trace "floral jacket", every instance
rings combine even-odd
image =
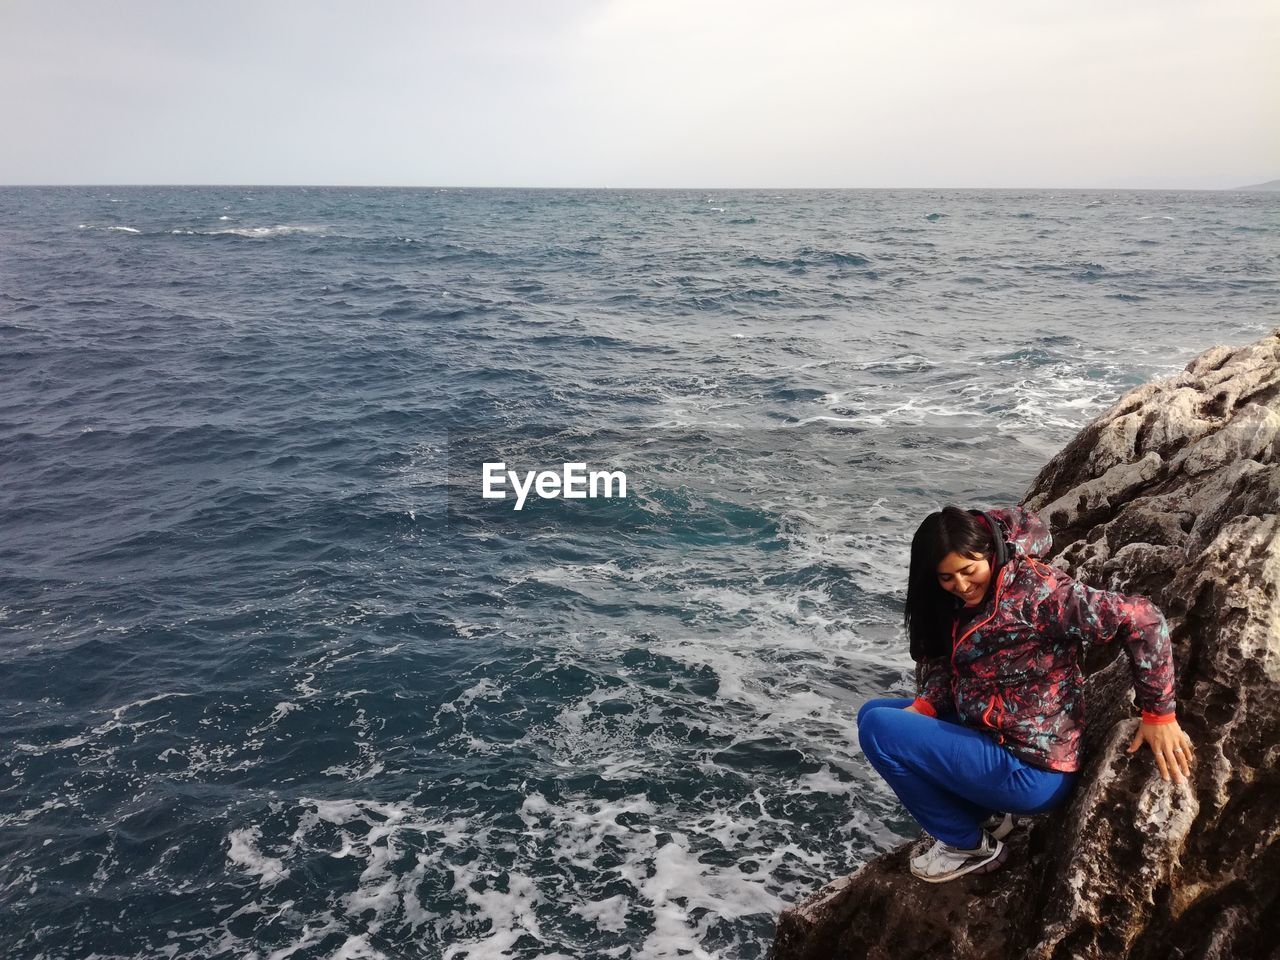
[[[1162,613],[1148,600],[1090,588],[1038,559],[1052,546],[1048,528],[1038,516],[1020,507],[989,511],[1007,544],[1008,559],[995,573],[980,609],[962,628],[953,620],[951,656],[924,659],[918,664],[916,710],[931,716],[955,711],[964,725],[983,730],[1020,758],[1042,768],[1068,772],[1080,769],[1080,741],[1085,719],[1081,662],[1084,644],[1120,640],[1128,652],[1136,699],[1146,723],[1170,722],[1175,718],[1174,672],[1169,631]]]

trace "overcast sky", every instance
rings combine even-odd
[[[653,187],[1231,187],[1280,177],[1280,4],[1274,0],[879,0],[557,0],[332,2],[328,0],[0,0],[0,183],[202,183]]]

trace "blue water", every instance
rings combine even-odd
[[[7,957],[760,958],[781,908],[916,831],[859,753],[851,717],[866,697],[910,691],[910,664],[899,627],[909,538],[922,515],[946,502],[981,505],[1013,502],[1056,449],[1129,387],[1178,370],[1208,345],[1248,343],[1275,326],[1280,295],[1280,194],[1131,192],[585,192],[199,188],[0,189],[0,953]],[[483,501],[478,465],[492,458],[524,471],[576,461],[627,472],[626,499]]]

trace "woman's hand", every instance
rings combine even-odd
[[[1179,783],[1190,776],[1190,768],[1194,758],[1191,740],[1175,721],[1157,724],[1141,723],[1126,752],[1133,753],[1145,742],[1151,746],[1161,777],[1168,782],[1171,772],[1174,782]]]

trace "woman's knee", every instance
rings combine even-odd
[[[901,717],[900,709],[891,706],[879,705],[870,710],[874,703],[865,705],[860,711],[858,724],[859,740],[865,754],[877,754],[884,755],[891,746],[894,739],[892,728]]]
[[[865,717],[873,711],[879,709],[901,709],[911,704],[912,700],[901,698],[875,698],[865,702],[860,708],[857,715],[857,724],[860,731]]]

